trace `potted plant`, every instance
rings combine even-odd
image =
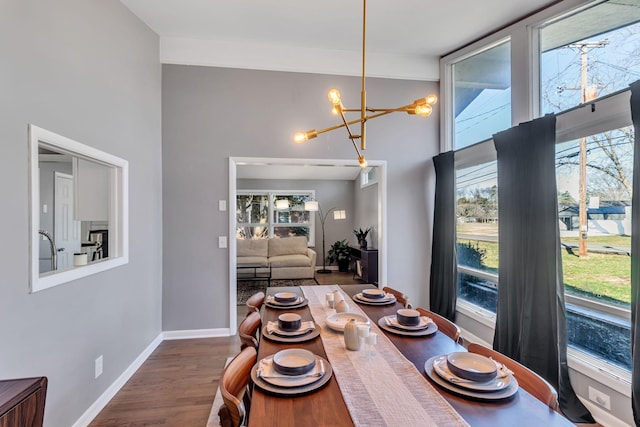
[[[362,228],[357,229],[354,229],[354,233],[361,249],[367,249],[367,241],[366,239],[368,234],[371,230],[371,227],[366,228],[368,229],[363,230]]]
[[[347,272],[349,264],[350,258],[350,249],[346,239],[342,239],[344,240],[334,242],[330,248],[327,255],[327,262],[330,263],[337,261],[340,272]]]

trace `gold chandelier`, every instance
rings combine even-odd
[[[359,109],[353,109],[345,108],[341,99],[340,92],[336,89],[331,89],[328,94],[328,98],[332,105],[332,114],[341,116],[342,123],[324,129],[318,130],[313,129],[306,132],[299,132],[294,135],[294,141],[297,143],[302,143],[311,139],[315,138],[320,134],[344,127],[347,131],[357,155],[358,161],[361,167],[367,167],[367,162],[361,151],[366,149],[366,141],[365,136],[366,122],[371,119],[395,112],[405,112],[412,115],[429,116],[432,112],[433,106],[437,101],[437,96],[432,94],[420,99],[414,101],[410,104],[396,108],[373,108],[366,106],[365,75],[366,53],[366,0],[363,0],[362,55],[361,98],[361,104]],[[361,117],[351,120],[347,120],[345,113],[359,112]],[[360,123],[360,134],[354,134],[349,126]],[[360,150],[354,140],[360,139]]]

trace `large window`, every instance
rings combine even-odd
[[[457,166],[457,230],[459,281],[459,306],[469,316],[482,322],[474,313],[495,313],[495,292],[499,290],[497,218],[491,218],[486,207],[492,205],[491,182],[475,183],[492,177],[487,174],[492,163],[484,159],[468,160],[482,150],[493,150],[492,134],[547,113],[558,113],[556,164],[559,220],[567,314],[567,332],[572,353],[618,378],[629,379],[630,359],[630,210],[633,149],[633,130],[629,125],[628,99],[615,94],[640,78],[640,1],[620,2],[611,0],[582,4],[576,10],[567,10],[568,4],[558,4],[443,58],[443,116],[442,149],[456,149],[456,165],[459,153],[467,157],[462,166]],[[496,64],[489,65],[483,60],[495,57]],[[485,77],[490,69],[494,71],[490,78]]]
[[[301,192],[297,191],[269,191],[257,190],[255,191],[238,191],[236,203],[236,219],[237,225],[236,238],[243,239],[257,239],[275,237],[306,236],[310,246],[314,246],[315,242],[314,221],[314,214],[304,210],[304,202],[313,199],[314,195],[312,191]],[[286,207],[278,208],[276,204],[277,200],[287,201]]]
[[[496,161],[469,167],[456,169],[456,179],[457,259],[459,275],[458,288],[458,298],[478,306],[492,313],[496,313],[498,273],[498,211]]]
[[[632,148],[633,134],[632,128],[622,128],[556,145],[556,170],[562,251],[563,273],[567,302],[568,338],[571,346],[627,369],[631,370],[630,317],[629,311],[631,296],[630,262],[631,220],[631,179],[633,152]],[[580,162],[580,151],[584,151],[585,162]]]
[[[640,23],[632,23],[640,18],[639,5],[631,3],[605,2],[542,26],[539,31],[540,45],[540,103],[541,113],[559,112],[595,98],[606,95],[627,87],[629,83],[640,79]]]
[[[626,369],[631,369],[630,322],[630,262],[633,129],[629,127],[615,129],[603,123],[598,133],[558,144],[556,152],[558,203],[563,251],[563,269],[567,307],[567,332],[570,346]],[[545,24],[540,29],[540,109],[541,113],[558,112],[626,88],[628,84],[640,78],[640,24],[634,22],[639,18],[638,7],[629,9],[629,4],[604,2]]]
[[[457,62],[453,65],[454,125],[455,132],[454,141],[454,147],[458,149],[489,138],[496,132],[511,127],[511,108],[510,43],[507,41]]]

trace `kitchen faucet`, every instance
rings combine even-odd
[[[42,229],[38,231],[40,235],[42,235],[47,238],[50,246],[51,258],[51,267],[52,271],[58,270],[57,269],[57,249],[55,244],[49,232]]]

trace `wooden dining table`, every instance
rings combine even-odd
[[[340,378],[334,375],[324,387],[309,394],[297,396],[277,396],[264,391],[257,386],[253,388],[248,427],[354,426],[339,385]],[[521,388],[510,398],[497,401],[481,401],[454,394],[432,382],[433,386],[469,425],[490,427],[511,426],[525,427],[530,426],[558,427],[575,425],[555,411],[554,411]],[[421,337],[402,336],[382,331],[397,348],[426,378],[424,364],[430,357],[467,350],[439,331],[432,335]],[[261,335],[258,350],[258,361],[284,349],[291,348],[303,348],[327,359],[322,339],[318,337],[310,341],[299,343],[286,343],[274,342]],[[358,305],[372,322],[376,324],[381,317],[393,314],[402,306],[398,303],[388,305]],[[264,305],[261,312],[263,326],[269,321],[276,321],[282,310],[274,309]],[[340,288],[351,297],[372,285],[344,285]],[[267,295],[282,291],[295,292],[303,296],[301,289],[296,287],[273,287],[268,289]],[[303,321],[313,320],[309,307],[287,310],[301,315]],[[393,406],[393,400],[391,396],[388,404]],[[327,325],[318,325],[323,328]]]

